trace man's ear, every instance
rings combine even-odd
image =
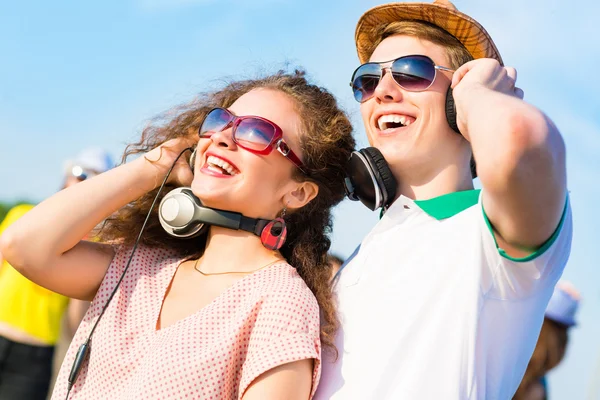
[[[290,209],[299,209],[307,204],[317,196],[319,189],[318,185],[316,183],[308,181],[304,181],[297,186],[296,189],[288,193],[284,197],[284,204]]]

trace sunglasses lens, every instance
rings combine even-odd
[[[422,56],[410,56],[396,59],[391,67],[394,80],[403,88],[410,91],[421,91],[427,89],[432,83],[435,77],[435,66],[430,58]]]
[[[206,116],[199,130],[199,135],[202,137],[209,137],[212,133],[219,132],[225,128],[233,118],[231,114],[227,110],[219,108],[217,108],[210,111]]]
[[[363,102],[372,97],[381,77],[381,68],[379,64],[375,63],[368,63],[360,66],[355,72],[352,78],[352,88],[355,99],[359,102]]]
[[[244,118],[239,123],[235,131],[235,139],[238,144],[243,147],[252,150],[262,151],[269,147],[275,135],[275,127],[267,122],[257,118]]]

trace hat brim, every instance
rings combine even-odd
[[[475,59],[482,58],[493,58],[497,60],[503,65],[502,59],[495,45],[487,31],[476,21],[464,13],[439,5],[428,3],[391,3],[375,7],[365,12],[359,20],[356,29],[355,38],[358,55],[360,62],[364,63],[368,61],[373,50],[373,44],[380,39],[380,27],[396,21],[413,20],[428,22],[445,30],[462,43]]]
[[[568,316],[558,315],[552,313],[546,312],[544,316],[546,318],[563,325],[568,328],[572,327],[576,325],[577,325],[576,322],[572,316]]]

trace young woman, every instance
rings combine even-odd
[[[231,83],[222,90],[205,96],[145,130],[139,143],[129,146],[125,156],[144,152],[141,157],[61,192],[39,205],[6,231],[0,243],[1,253],[28,278],[54,291],[73,297],[94,300],[70,347],[55,387],[53,399],[182,398],[221,399],[311,399],[319,380],[321,344],[334,351],[331,336],[337,326],[328,283],[332,271],[327,261],[332,207],[343,199],[344,165],[354,146],[351,124],[328,92],[308,83],[301,72]],[[272,221],[282,217],[288,236],[280,250],[255,233],[212,225],[198,238],[183,240],[168,235],[159,223],[155,208],[125,275],[93,333],[89,353],[71,390],[67,380],[79,346],[85,342],[127,265],[138,234],[165,175],[175,165],[159,198],[177,186],[189,186],[206,207],[240,213],[248,218]],[[104,243],[80,241],[83,236],[106,218],[100,235]],[[182,150],[197,144],[192,170],[183,156],[175,162]]]

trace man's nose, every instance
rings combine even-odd
[[[378,102],[398,102],[402,100],[403,96],[402,88],[396,83],[394,79],[392,74],[391,67],[387,67],[382,69],[382,77],[375,90],[374,95]]]

